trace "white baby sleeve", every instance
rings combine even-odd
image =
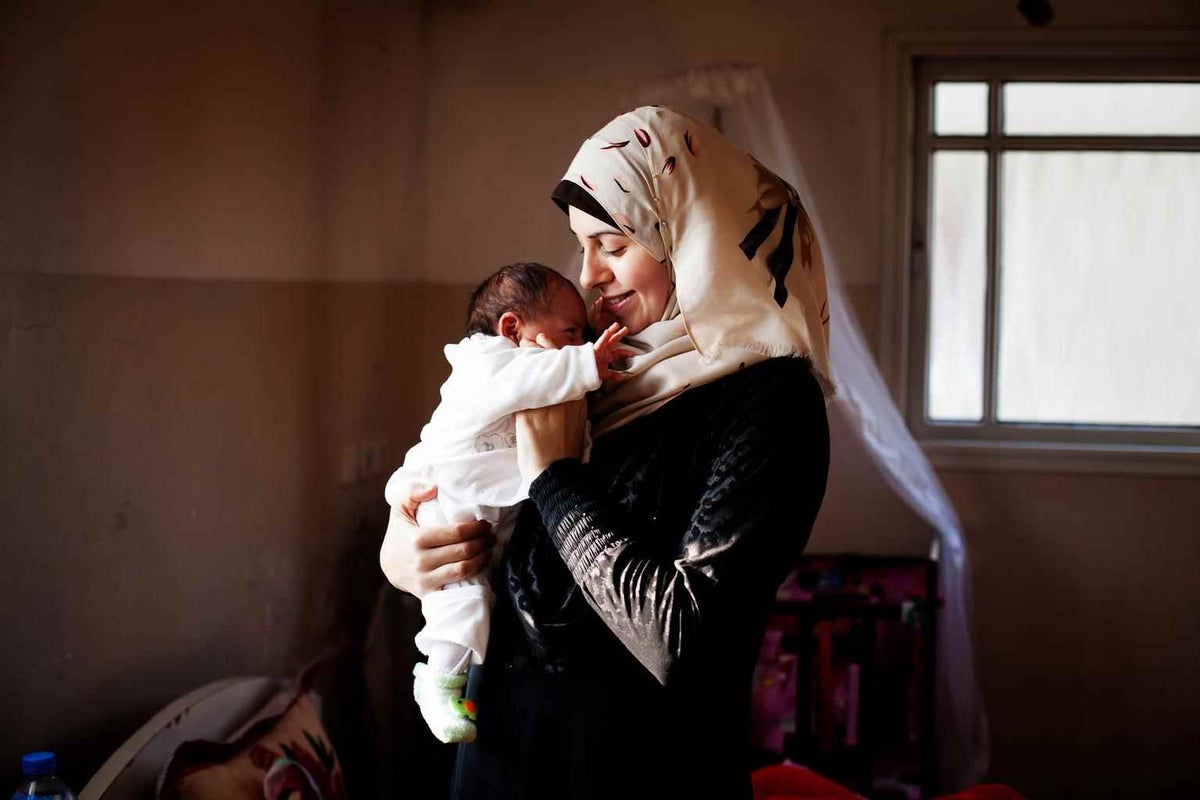
[[[519,348],[502,339],[506,346],[495,344],[472,355],[471,364],[455,365],[455,373],[468,376],[469,380],[459,384],[456,389],[470,394],[460,399],[468,410],[475,424],[485,425],[497,419],[524,409],[537,408],[580,398],[601,386],[593,345],[589,343],[557,349]]]

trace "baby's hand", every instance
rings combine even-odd
[[[613,370],[609,366],[617,359],[636,356],[637,352],[627,348],[616,347],[620,340],[628,333],[628,329],[614,322],[601,334],[594,345],[597,368],[599,376],[606,386],[614,382],[620,382],[630,377],[625,373]]]
[[[593,332],[602,331],[606,329],[615,322],[615,318],[603,309],[603,295],[598,295],[592,303],[587,313],[587,317],[589,326]]]

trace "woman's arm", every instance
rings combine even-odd
[[[714,433],[714,449],[702,496],[693,512],[677,558],[664,558],[643,544],[654,539],[641,530],[651,521],[632,518],[614,505],[600,488],[590,484],[585,467],[571,457],[552,462],[535,480],[530,490],[551,538],[591,606],[635,657],[664,685],[694,657],[700,657],[730,640],[730,634],[764,612],[806,542],[825,491],[829,457],[828,427],[819,388],[797,370],[774,370],[782,379],[748,381],[727,399],[718,416],[726,423]]]

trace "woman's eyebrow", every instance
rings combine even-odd
[[[591,235],[587,238],[596,238],[603,235],[607,235],[628,236],[623,231],[610,229],[608,230],[604,230]]]
[[[623,231],[609,229],[607,230],[603,230],[588,235],[586,238],[591,239],[595,239],[604,235],[609,235],[628,236]],[[578,238],[578,234],[573,229],[569,229],[571,234]]]

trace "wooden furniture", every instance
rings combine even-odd
[[[793,720],[779,720],[791,733],[784,736],[782,756],[840,782],[855,791],[876,799],[929,797],[932,789],[935,763],[933,705],[935,654],[936,562],[925,558],[836,555],[804,557],[780,591],[768,629],[782,632],[767,636],[789,664],[794,662],[795,708]]]

